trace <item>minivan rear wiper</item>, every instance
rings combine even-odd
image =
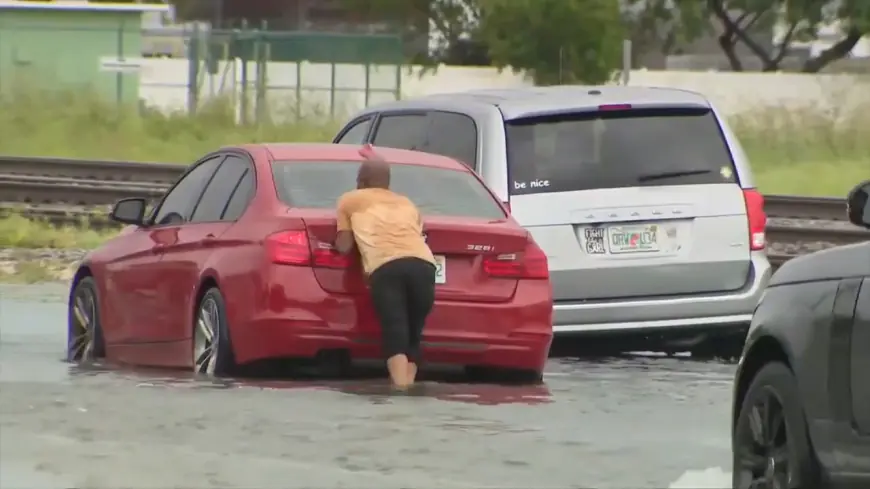
[[[645,182],[655,180],[672,178],[684,176],[688,176],[712,173],[712,171],[708,169],[698,169],[694,170],[689,170],[665,172],[642,175],[636,179],[640,182]]]

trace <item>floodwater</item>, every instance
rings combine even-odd
[[[730,486],[729,415],[733,364],[640,356],[608,361],[551,360],[544,386],[503,386],[461,383],[461,377],[428,382],[418,396],[390,397],[381,378],[337,381],[204,381],[184,373],[154,372],[119,369],[79,369],[62,362],[65,338],[65,289],[59,285],[0,286],[0,487],[7,489],[76,487],[87,488],[335,488],[583,488],[724,488]]]

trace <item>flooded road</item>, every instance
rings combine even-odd
[[[639,357],[600,362],[552,359],[543,386],[502,386],[459,383],[459,378],[427,383],[419,396],[388,397],[382,379],[335,381],[201,381],[184,373],[80,370],[62,362],[65,338],[65,291],[63,286],[0,286],[0,487],[14,489],[73,487],[90,488],[336,488],[581,488],[727,487],[730,481],[729,416],[733,365],[675,359]]]

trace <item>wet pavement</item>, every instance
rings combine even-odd
[[[389,396],[382,379],[284,381],[266,380],[213,382],[195,379],[183,372],[79,369],[62,362],[65,337],[65,291],[62,285],[16,286],[0,285],[0,487],[5,489],[58,488],[283,488],[543,488],[725,488],[730,483],[729,416],[733,364],[641,356],[603,361],[552,359],[543,386],[504,386],[461,383],[461,377],[435,378],[413,396]]]

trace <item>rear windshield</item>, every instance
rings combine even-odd
[[[531,118],[507,122],[506,127],[510,178],[512,182],[510,193],[514,195],[656,185],[686,185],[736,182],[733,162],[717,121],[710,109],[641,109],[595,112]]]
[[[402,164],[392,164],[391,169],[391,190],[405,195],[413,201],[423,215],[435,215],[489,219],[502,219],[507,216],[492,195],[471,173],[454,170]],[[358,162],[277,162],[272,166],[279,198],[288,205],[309,208],[335,208],[337,201],[342,194],[356,188],[356,179],[359,166]]]

